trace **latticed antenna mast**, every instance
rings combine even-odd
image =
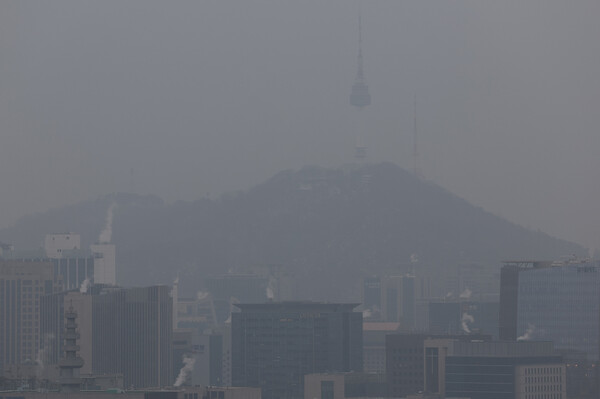
[[[368,86],[366,82],[363,65],[362,44],[362,32],[361,13],[359,7],[358,24],[359,24],[358,31],[359,29],[358,46],[357,73],[355,81],[352,87],[352,91],[350,97],[350,104],[360,109],[371,104],[371,97],[368,90]]]
[[[413,117],[414,121],[413,144],[413,172],[416,177],[419,173],[418,168],[418,153],[417,146],[418,140],[417,142],[418,137],[417,122],[417,100],[416,95],[415,93],[414,100],[414,113]]]

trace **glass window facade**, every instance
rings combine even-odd
[[[589,360],[595,361],[599,360],[600,308],[600,269],[596,263],[585,263],[520,271],[518,291],[517,330],[518,339],[529,339],[553,341],[556,349],[567,349],[581,352],[586,354]]]

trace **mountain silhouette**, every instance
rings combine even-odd
[[[181,291],[194,292],[201,289],[203,278],[210,275],[249,271],[276,264],[292,284],[293,297],[308,299],[355,300],[360,297],[360,278],[367,276],[405,270],[411,259],[418,259],[418,266],[434,277],[451,278],[454,265],[470,264],[485,270],[495,270],[506,259],[555,259],[570,254],[587,255],[586,248],[515,224],[471,204],[437,185],[423,180],[391,163],[348,166],[335,169],[315,167],[284,171],[249,190],[226,194],[216,199],[203,198],[196,201],[167,204],[157,197],[128,194],[113,194],[89,201],[22,218],[13,226],[0,231],[0,241],[12,243],[18,248],[38,248],[45,234],[70,231],[80,233],[83,247],[95,242],[105,225],[107,209],[113,204],[112,242],[116,244],[118,282],[123,285],[144,285],[170,282],[179,274]]]

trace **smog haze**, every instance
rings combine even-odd
[[[364,134],[368,162],[392,161],[409,170],[413,165],[413,103],[416,95],[419,139],[418,165],[423,177],[482,207],[512,221],[594,249],[600,244],[599,175],[600,78],[599,1],[566,2],[557,0],[501,1],[365,1],[361,2],[364,65],[372,101],[359,120],[348,99],[355,76],[358,38],[358,4],[354,1],[129,1],[3,1],[0,5],[0,179],[2,187],[0,226],[9,226],[20,216],[114,192],[154,193],[168,201],[190,200],[248,188],[284,169],[297,169],[306,165],[337,166],[352,162],[357,128]]]

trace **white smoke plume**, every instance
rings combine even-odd
[[[471,297],[472,293],[472,292],[467,286],[461,293],[459,296],[459,298],[464,299],[468,299]]]
[[[197,300],[200,301],[201,301],[207,298],[210,294],[207,292],[198,291],[197,294]]]
[[[518,337],[517,340],[518,341],[524,341],[531,340],[535,331],[535,325],[529,324],[528,323],[528,327],[525,332],[524,335]]]
[[[365,309],[364,311],[363,309],[362,316],[363,314],[363,319],[367,319],[371,317],[372,315],[372,311],[369,309]]]
[[[109,207],[107,211],[105,222],[105,226],[100,235],[98,240],[100,244],[107,244],[111,242],[112,232],[113,212],[116,205],[114,201]]]
[[[80,289],[80,293],[84,294],[87,293],[88,290],[90,285],[90,282],[89,278],[86,278],[81,284]]]
[[[266,289],[266,295],[269,300],[273,300],[274,298],[274,291],[273,287],[275,283],[274,279],[271,276],[269,279],[268,285]]]
[[[184,355],[183,360],[184,366],[181,368],[177,378],[174,384],[174,387],[178,387],[182,385],[186,380],[191,372],[193,371],[195,363],[195,359],[193,357],[189,357]]]
[[[461,321],[462,328],[465,333],[471,333],[471,331],[468,325],[474,322],[474,317],[471,315],[465,312],[466,313],[463,313]]]
[[[37,353],[35,361],[36,365],[36,374],[38,378],[42,377],[45,367],[45,362],[47,355],[48,350],[51,344],[55,337],[53,333],[46,333],[43,337],[41,349]]]

